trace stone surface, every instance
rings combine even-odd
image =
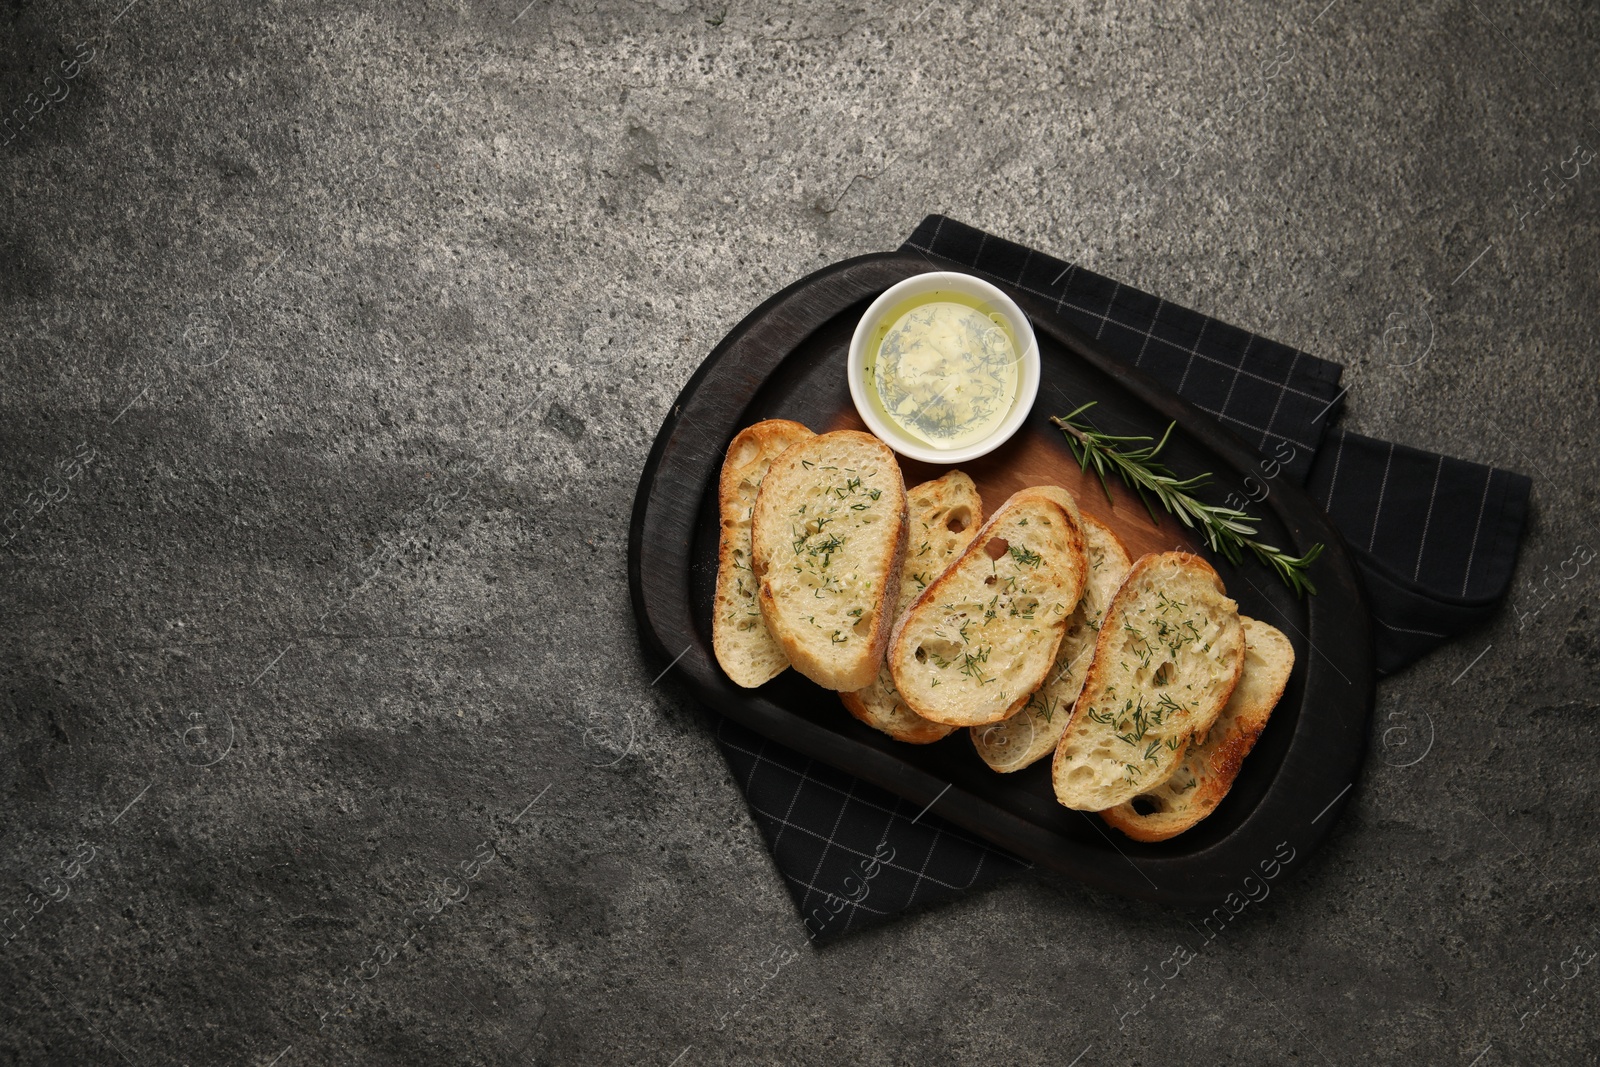
[[[0,14],[0,104],[27,122],[0,150],[0,505],[19,514],[0,536],[0,910],[0,1062],[21,1064],[1050,1063],[1110,1064],[1582,1062],[1600,1057],[1595,966],[1575,970],[1574,948],[1596,952],[1597,567],[1561,563],[1600,546],[1596,501],[1597,170],[1554,180],[1577,139],[1595,137],[1594,10],[1466,4],[1071,4],[730,5],[722,0],[201,4],[13,0]],[[640,655],[625,592],[625,523],[639,468],[675,393],[721,334],[775,289],[830,261],[892,246],[936,209],[1349,365],[1348,427],[1534,474],[1534,511],[1511,604],[1499,620],[1381,686],[1371,758],[1333,841],[1163,988],[1175,944],[1199,942],[1179,916],[1036,876],[813,951],[711,739],[710,718]],[[800,954],[772,978],[764,963],[786,945]],[[1562,190],[1536,215],[1532,184]]]

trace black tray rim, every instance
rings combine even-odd
[[[683,430],[683,413],[712,376],[737,379],[745,407],[788,353],[837,314],[906,277],[941,269],[965,270],[912,252],[886,252],[853,257],[815,271],[774,294],[747,315],[715,346],[677,395],[641,471],[629,525],[628,580],[632,605],[644,648],[685,678],[695,696],[714,710],[781,744],[893,792],[919,807],[938,802],[937,815],[980,838],[1098,890],[1195,910],[1244,902],[1252,884],[1299,868],[1328,838],[1349,800],[1364,760],[1375,687],[1370,617],[1349,550],[1322,510],[1297,485],[1276,487],[1265,503],[1290,532],[1297,552],[1319,541],[1326,546],[1315,573],[1321,594],[1311,599],[1304,639],[1311,654],[1304,658],[1306,705],[1325,687],[1338,685],[1352,709],[1328,721],[1303,711],[1277,774],[1258,803],[1232,833],[1208,847],[1182,856],[1151,853],[1118,837],[1093,814],[1083,813],[1126,862],[1086,856],[1082,846],[928,773],[783,709],[754,690],[739,689],[696,644],[695,623],[689,601],[690,541],[684,541],[676,558],[662,545],[655,558],[681,579],[682,595],[667,611],[653,611],[643,583],[646,547],[651,544],[652,492],[660,469]],[[1140,370],[1116,359],[1032,294],[990,278],[1017,301],[1038,330],[1092,364],[1244,474],[1254,469],[1261,455],[1218,420],[1181,398]],[[837,306],[830,314],[800,310],[797,305],[831,287]],[[1326,806],[1310,816],[1285,783],[1292,775],[1296,793],[1329,797]],[[712,479],[703,479],[682,509],[694,517]],[[788,345],[761,348],[762,333],[786,332]],[[714,472],[735,429],[716,439]],[[745,359],[743,367],[728,362],[737,354]]]

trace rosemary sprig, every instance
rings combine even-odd
[[[1209,473],[1181,480],[1157,458],[1169,439],[1176,424],[1172,422],[1158,442],[1147,436],[1116,436],[1100,432],[1079,416],[1095,404],[1090,401],[1065,416],[1050,420],[1062,430],[1073,453],[1085,471],[1093,470],[1111,500],[1107,471],[1114,471],[1139,497],[1155,521],[1160,522],[1151,497],[1191,529],[1198,529],[1211,549],[1238,565],[1246,548],[1271,569],[1298,596],[1318,592],[1306,572],[1323,550],[1323,544],[1316,544],[1301,557],[1291,557],[1278,548],[1257,540],[1258,520],[1241,510],[1205,504],[1192,493],[1210,483]]]

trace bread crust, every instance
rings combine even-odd
[[[759,422],[739,432],[728,445],[719,478],[718,489],[720,523],[717,577],[713,610],[713,646],[718,663],[731,680],[745,688],[758,687],[788,668],[789,662],[780,645],[771,635],[759,610],[757,583],[752,568],[752,520],[757,488],[773,461],[795,443],[815,436],[811,430],[798,422],[776,419]]]
[[[888,643],[906,545],[907,501],[903,478],[893,452],[876,437],[857,431],[835,431],[795,443],[775,460],[761,484],[752,518],[753,567],[760,583],[758,600],[765,624],[796,670],[829,690],[854,691],[866,687],[876,675]],[[853,605],[855,623],[848,622],[846,605]],[[842,567],[829,573],[836,552]],[[831,553],[823,550],[833,541],[840,542]]]
[[[1075,506],[1061,502],[1065,491],[1056,487],[1029,487],[1014,493],[984,524],[967,548],[926,588],[896,622],[890,643],[889,662],[897,690],[909,708],[923,718],[955,726],[981,725],[1005,719],[1022,707],[1050,670],[1070,615],[1082,595],[1087,573],[1087,556]],[[947,593],[968,606],[957,613],[976,622],[982,613],[969,594],[976,567],[995,572],[1008,551],[991,560],[986,553],[1000,541],[1002,530],[1027,547],[1019,528],[1033,518],[1041,521],[1026,537],[1045,549],[1027,567],[1045,568],[1037,582],[1030,581],[1026,598],[1036,601],[1045,617],[1024,615],[1018,624],[1005,619],[994,633],[1014,640],[1026,629],[1029,642],[1008,661],[997,661],[993,672],[1014,671],[992,690],[983,691],[985,668],[978,666],[974,676],[965,634],[958,643],[937,628],[949,605],[940,605]],[[967,664],[958,674],[979,680],[978,690],[955,674],[948,675],[951,695],[940,700],[934,692],[939,676],[915,657],[929,639],[933,633]],[[985,616],[979,634],[985,633],[991,616]],[[935,665],[955,662],[934,657]]]
[[[1147,553],[1136,562],[1104,616],[1088,676],[1052,759],[1052,780],[1058,802],[1070,808],[1098,811],[1121,804],[1165,781],[1182,761],[1183,746],[1209,729],[1231,696],[1242,670],[1245,644],[1236,604],[1227,598],[1221,578],[1206,560],[1187,552]],[[1158,680],[1165,667],[1147,667],[1158,658],[1172,664],[1184,689],[1175,699]],[[1180,632],[1169,657],[1165,637],[1147,641],[1157,627],[1194,623],[1194,628]],[[1211,597],[1215,601],[1189,612],[1187,602],[1167,600],[1166,593],[1192,598]],[[1141,602],[1153,593],[1172,609],[1169,622],[1166,606],[1147,611]],[[1205,677],[1183,684],[1182,677],[1203,669]],[[1151,709],[1142,723],[1146,699]],[[1130,669],[1130,657],[1141,665]]]
[[[1204,738],[1192,742],[1181,764],[1167,781],[1129,801],[1099,813],[1106,822],[1136,841],[1155,842],[1169,839],[1193,827],[1214,812],[1232,786],[1244,762],[1264,730],[1289,681],[1295,660],[1293,647],[1285,635],[1267,623],[1241,616],[1247,647],[1243,673],[1227,704]],[[1142,798],[1156,805],[1157,810],[1140,815],[1134,801]]]

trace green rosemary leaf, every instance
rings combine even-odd
[[[1062,430],[1070,450],[1084,472],[1092,471],[1099,478],[1109,502],[1112,498],[1107,473],[1113,470],[1146,507],[1154,521],[1159,522],[1155,502],[1189,528],[1197,531],[1209,547],[1237,566],[1247,550],[1272,571],[1299,597],[1317,591],[1307,572],[1325,548],[1319,543],[1298,558],[1257,539],[1259,521],[1242,510],[1206,504],[1193,494],[1211,482],[1209,473],[1181,479],[1157,458],[1170,440],[1177,423],[1170,423],[1158,442],[1147,436],[1119,436],[1102,433],[1081,416],[1095,404],[1091,401],[1051,421]]]

